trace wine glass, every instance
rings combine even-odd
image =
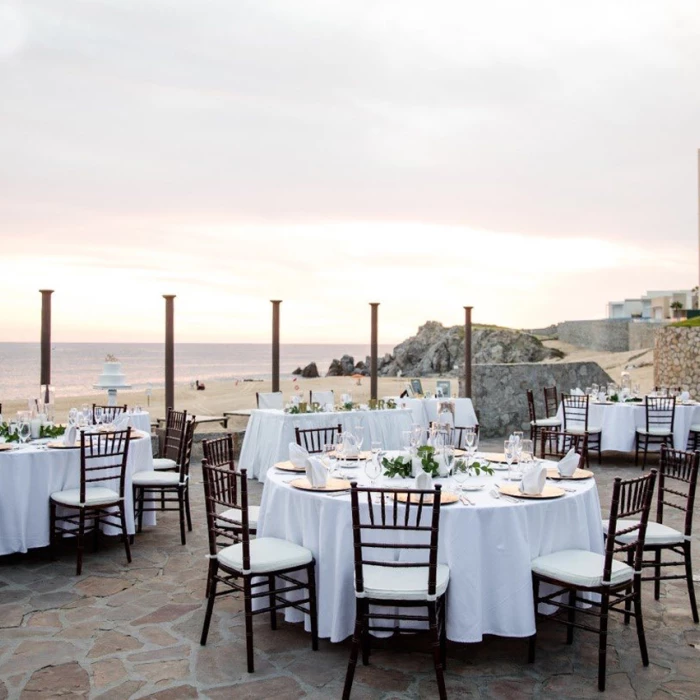
[[[470,470],[469,465],[469,458],[465,459],[462,458],[454,460],[451,471],[452,476],[458,487],[458,497],[462,495],[464,484],[469,475]]]
[[[26,443],[30,436],[31,432],[30,422],[24,414],[18,423],[17,429],[20,441],[22,444]]]
[[[442,454],[446,470],[448,475],[451,473],[453,466],[455,458],[455,451],[454,447],[450,444],[445,444],[442,449]]]
[[[423,427],[419,424],[413,424],[411,428],[412,436],[412,446],[416,447],[419,446],[423,436]]]
[[[409,430],[405,430],[407,431],[402,431],[402,443],[403,449],[407,452],[411,452],[411,449],[414,445],[414,440],[413,431]]]
[[[331,477],[339,475],[338,460],[336,459],[337,455],[337,448],[338,446],[332,443],[327,443],[322,446],[321,462],[328,471]]]
[[[358,424],[353,428],[353,433],[356,439],[358,449],[361,451],[362,449],[363,440],[364,426]]]
[[[381,475],[381,466],[378,460],[369,460],[365,462],[365,472],[370,481],[370,486],[373,487],[376,485],[377,481]]]
[[[372,441],[371,444],[371,451],[373,458],[378,458],[382,448],[382,442],[380,441]]]
[[[69,426],[74,426],[77,424],[78,410],[77,408],[71,408],[68,413],[68,418]]]
[[[512,465],[516,455],[516,446],[514,441],[510,439],[504,441],[504,454],[506,462],[508,469],[508,473],[507,478],[510,482],[511,478],[511,473]]]
[[[103,408],[97,405],[94,410],[94,416],[95,424],[100,425],[103,423],[103,419],[107,417],[105,412]]]
[[[520,447],[519,463],[523,464],[521,471],[524,472],[532,463],[534,458],[533,441],[529,439],[521,440]]]

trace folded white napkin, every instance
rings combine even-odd
[[[572,476],[578,467],[580,457],[572,447],[567,453],[557,464],[557,468],[560,475],[568,477]]]
[[[71,446],[75,445],[76,439],[76,426],[71,426],[65,429],[63,440],[63,444],[66,446]]]
[[[130,422],[130,416],[126,414],[120,414],[113,423],[115,430],[125,430],[129,426]]]
[[[571,390],[571,395],[580,396],[581,396],[584,394],[583,390],[578,387]]]
[[[345,436],[343,440],[343,449],[345,457],[356,457],[360,454],[360,450],[356,439]]]
[[[320,459],[316,457],[311,456],[307,458],[306,473],[306,477],[313,487],[323,487],[326,485],[328,478],[328,471],[323,465]]]
[[[309,454],[306,449],[293,442],[289,444],[289,458],[293,465],[299,468],[307,468],[309,464]]]
[[[541,494],[544,489],[546,482],[546,469],[542,463],[539,462],[534,464],[531,468],[524,473],[520,487],[521,492],[532,495]]]
[[[690,400],[690,395],[688,391],[684,391],[680,394],[679,399],[684,402]]]
[[[421,469],[421,471],[416,475],[414,483],[414,488],[420,490],[428,490],[432,489],[432,479],[431,475]]]

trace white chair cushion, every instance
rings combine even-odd
[[[546,418],[537,419],[534,421],[530,423],[539,427],[557,427],[561,425],[561,421],[555,417]]]
[[[690,431],[696,432],[700,432],[700,424],[694,424],[690,426]]]
[[[307,565],[313,560],[312,552],[301,546],[282,539],[266,537],[250,541],[250,564],[252,573],[267,573]],[[237,571],[243,571],[243,547],[242,542],[225,548],[218,552],[217,557],[221,564]]]
[[[672,435],[672,431],[670,429],[662,428],[651,428],[648,430],[644,428],[640,427],[636,428],[636,432],[643,435],[657,436],[668,437]]]
[[[364,597],[375,599],[398,600],[426,600],[428,595],[428,567],[395,568],[372,565],[365,565],[363,569],[364,587]],[[436,574],[436,596],[440,596],[446,591],[449,581],[450,571],[448,565],[438,564]]]
[[[652,545],[664,545],[676,544],[684,542],[685,536],[680,532],[666,525],[652,521],[648,521],[645,539],[645,544]],[[617,537],[617,540],[624,543],[628,543],[636,540],[638,531],[634,531]],[[617,528],[622,529],[636,525],[639,521],[622,519],[617,521]],[[608,533],[609,524],[609,520],[603,520],[603,527],[605,532]]]
[[[177,468],[177,464],[174,460],[166,458],[153,458],[153,466],[155,470],[173,469]]]
[[[135,472],[132,478],[132,485],[143,486],[152,486],[156,487],[165,486],[177,486],[180,482],[180,474],[176,472],[150,471]]]
[[[62,491],[58,491],[51,494],[51,499],[56,502],[64,505],[77,507],[83,505],[93,506],[108,503],[114,503],[120,500],[119,494],[114,490],[104,487],[86,487],[85,498],[85,503],[80,503],[80,489],[71,489]]]
[[[564,550],[535,558],[531,563],[531,568],[534,573],[554,579],[573,586],[588,587],[597,587],[603,584],[604,555],[584,550]],[[632,568],[626,564],[613,559],[610,584],[615,585],[631,580],[634,572]]]
[[[574,425],[576,426],[566,426],[566,432],[574,434],[581,435],[585,433],[594,434],[602,432],[602,428],[597,426],[589,426],[588,430],[586,431],[583,426]]]
[[[220,518],[226,518],[226,520],[217,519],[216,524],[218,528],[228,528],[232,527],[231,522],[237,523],[241,523],[241,510],[238,508],[232,508],[219,513]],[[257,526],[260,510],[259,506],[249,506],[248,511],[249,527],[253,527]]]

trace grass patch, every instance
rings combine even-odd
[[[700,317],[693,317],[695,318],[688,319],[683,321],[675,322],[669,325],[672,327],[700,327]]]

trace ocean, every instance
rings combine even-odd
[[[93,384],[97,381],[107,354],[112,354],[120,361],[127,380],[135,390],[164,385],[164,347],[162,343],[55,343],[52,347],[52,382],[58,394],[65,396],[94,394]],[[175,384],[211,380],[269,379],[271,375],[271,346],[267,344],[217,344],[175,343]],[[40,343],[0,343],[0,401],[36,396],[40,381]],[[369,354],[369,344],[282,344],[280,350],[280,374],[283,379],[289,377],[294,369],[316,361],[321,376],[325,375],[331,360],[348,353],[358,362]],[[393,351],[393,345],[379,345],[379,355]]]

